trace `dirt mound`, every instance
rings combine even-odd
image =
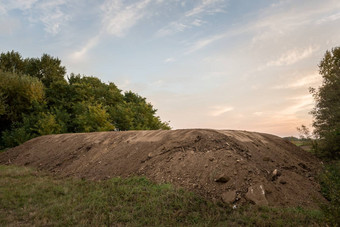
[[[39,137],[31,140],[0,155],[0,163],[5,164],[27,165],[48,171],[61,176],[74,176],[97,180],[118,176],[145,175],[150,179],[160,183],[167,182],[189,189],[214,200],[219,200],[237,205],[249,202],[261,205],[284,206],[303,206],[312,207],[323,198],[319,192],[319,186],[315,180],[316,175],[320,168],[320,162],[314,157],[287,141],[273,135],[243,131],[194,129],[192,130],[148,131],[104,132],[51,135]]]

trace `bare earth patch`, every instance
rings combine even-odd
[[[321,167],[320,161],[307,152],[277,136],[261,133],[242,131],[225,130],[185,129],[187,130],[104,132],[50,135],[36,138],[0,154],[0,164],[6,164],[25,165],[48,171],[58,176],[74,176],[94,180],[101,180],[119,176],[125,177],[137,175],[143,175],[156,182],[161,183],[167,182],[180,187],[186,188],[214,201],[221,201],[235,205],[250,203],[280,207],[285,206],[317,207],[317,202],[325,200],[320,193],[320,187],[315,178]]]

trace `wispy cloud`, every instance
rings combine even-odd
[[[156,36],[161,37],[175,34],[179,32],[182,32],[190,28],[194,27],[198,27],[206,23],[208,23],[201,18],[205,15],[210,15],[218,13],[225,12],[224,9],[226,6],[226,0],[201,0],[195,7],[191,9],[186,12],[178,19],[169,23],[165,26],[157,31]]]
[[[166,63],[170,63],[176,61],[176,59],[174,58],[168,58],[163,61]]]
[[[145,9],[149,4],[152,0],[145,0],[136,2],[129,5],[124,5],[122,0],[107,0],[101,8],[104,12],[103,23],[105,28],[108,33],[114,36],[121,37],[125,36],[128,31],[134,26],[144,17],[146,13]]]
[[[71,58],[74,60],[79,60],[84,58],[89,50],[95,47],[106,34],[121,38],[125,36],[131,28],[137,24],[146,14],[145,10],[151,1],[152,0],[145,0],[134,3],[127,5],[125,5],[123,0],[107,0],[99,7],[104,13],[102,20],[102,27],[99,29],[98,34],[88,40],[82,48],[71,53]]]
[[[265,65],[267,66],[277,66],[290,65],[295,63],[306,58],[307,58],[313,54],[318,48],[314,48],[310,46],[308,48],[302,49],[296,49],[290,50],[282,54],[278,59],[270,61]]]
[[[195,19],[191,24],[197,27],[198,27],[206,23],[205,21],[199,19]]]
[[[322,24],[328,22],[334,21],[340,19],[340,13],[337,13],[333,14],[329,16],[327,16],[318,20],[317,23],[318,24]]]
[[[170,23],[167,26],[162,28],[158,30],[156,35],[159,37],[161,37],[169,35],[180,32],[184,31],[184,30],[190,26],[181,21],[174,21]]]
[[[193,43],[190,47],[185,53],[185,54],[189,54],[193,52],[197,51],[211,44],[212,43],[217,41],[223,38],[227,37],[227,35],[225,34],[219,34],[221,35],[217,35],[203,39],[197,41]]]
[[[15,1],[7,0],[3,0],[5,1],[1,1],[1,3],[2,7],[0,7],[7,11],[8,11],[16,9],[23,10],[21,11],[32,9],[33,5],[39,1],[37,0],[19,0]]]
[[[210,112],[210,115],[214,117],[216,117],[228,112],[234,110],[234,107],[230,106],[214,106],[210,108],[214,110]]]
[[[288,107],[278,112],[281,115],[294,115],[299,112],[301,111],[310,110],[312,109],[314,102],[312,95],[306,95],[302,96],[299,96],[288,99],[288,101],[292,102],[292,104]]]
[[[219,4],[226,2],[223,0],[202,0],[197,6],[185,13],[186,18],[187,17],[191,17],[196,16],[203,13],[212,13],[223,12],[223,11]]]
[[[84,57],[90,49],[97,45],[97,44],[100,40],[100,34],[99,34],[89,40],[80,50],[76,51],[71,54],[71,58],[74,60],[79,60],[83,58],[85,58]]]
[[[294,81],[290,83],[277,86],[272,87],[275,89],[283,89],[296,88],[307,87],[316,84],[320,84],[322,80],[322,78],[318,73],[314,73],[314,74],[309,75],[299,78],[295,79]],[[294,79],[293,77],[292,79]]]
[[[3,1],[0,10],[0,14],[8,13],[12,10],[22,10],[27,17],[29,22],[34,24],[38,23],[42,23],[46,32],[50,34],[54,35],[58,34],[61,30],[62,25],[66,23],[71,17],[61,8],[70,4],[70,3],[65,0],[50,1],[38,0],[19,0],[15,1]]]
[[[42,2],[41,4],[37,5],[37,9],[40,13],[40,15],[38,15],[38,20],[40,20],[44,25],[46,33],[47,32],[51,34],[55,35],[61,31],[61,26],[68,21],[71,17],[62,10],[61,7],[64,6],[70,3],[66,3],[68,2],[64,0],[60,0],[58,1],[54,1]],[[35,20],[36,16],[32,15],[33,20]]]

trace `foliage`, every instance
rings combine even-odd
[[[312,112],[314,119],[313,125],[315,129],[314,133],[319,137],[319,144],[322,155],[331,158],[340,158],[340,47],[336,47],[331,50],[326,52],[319,66],[319,71],[322,76],[323,80],[322,86],[317,89],[311,88],[310,90],[314,97],[316,102],[316,105]]]
[[[78,103],[77,107],[75,108],[77,109],[76,113],[77,113],[76,117],[74,121],[77,126],[76,127],[76,131],[83,132],[105,131],[107,131],[115,129],[114,125],[109,121],[109,116],[106,111],[102,106],[101,104],[93,105],[87,105],[83,102],[84,103]]]
[[[162,122],[159,117],[155,116],[156,111],[151,104],[147,103],[146,99],[130,91],[123,94],[114,83],[107,84],[95,77],[82,76],[71,73],[65,80],[66,69],[59,59],[45,54],[40,58],[29,58],[23,59],[19,53],[13,51],[0,54],[0,136],[0,149],[17,145],[36,136],[59,133],[86,132],[115,130],[170,129],[168,122]]]
[[[321,191],[324,196],[324,197],[330,202],[326,204],[322,204],[321,207],[323,210],[326,216],[327,222],[328,222],[335,226],[340,223],[340,161],[334,161],[334,162],[326,165],[322,174],[320,175],[320,179]]]
[[[61,61],[57,58],[52,57],[44,53],[41,58],[29,58],[23,59],[21,55],[17,52],[12,51],[10,52],[0,54],[0,69],[6,72],[10,72],[19,74],[23,74],[35,77],[42,81],[44,85],[48,87],[52,83],[59,80],[65,80],[64,77],[66,73],[66,68],[61,65]]]
[[[299,207],[295,208],[282,208],[247,206],[231,209],[228,205],[214,203],[190,192],[176,188],[168,184],[155,184],[144,178],[138,177],[126,178],[114,178],[97,182],[72,178],[55,178],[43,172],[24,167],[0,165],[0,226],[16,225],[49,226],[71,226],[75,225],[86,226],[189,226],[240,226],[244,225],[251,226],[315,226],[324,225],[324,216],[320,210],[312,210]]]
[[[36,78],[29,76],[14,73],[4,72],[0,70],[0,75],[1,107],[2,111],[0,123],[2,128],[8,128],[13,123],[22,121],[22,114],[29,113],[30,109],[33,104],[37,102],[42,104],[44,97],[44,87],[42,83]]]
[[[0,69],[1,69],[6,72],[19,73],[23,73],[25,68],[25,64],[23,60],[21,55],[17,52],[11,51],[12,52],[2,53],[1,52],[0,59]]]

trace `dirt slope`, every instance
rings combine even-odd
[[[144,175],[157,182],[168,182],[189,189],[214,200],[219,200],[237,205],[248,202],[261,205],[284,206],[301,206],[312,207],[316,205],[315,200],[319,201],[323,200],[316,182],[315,177],[320,168],[320,162],[314,157],[287,141],[273,135],[252,132],[223,130],[187,129],[189,130],[104,132],[54,135],[43,136],[31,140],[0,155],[0,163],[7,164],[26,165],[49,171],[59,176],[74,176],[97,180],[118,176]]]

